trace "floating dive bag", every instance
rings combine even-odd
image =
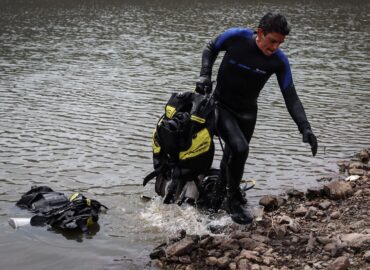
[[[74,229],[78,228],[85,233],[89,231],[89,226],[97,222],[99,218],[98,215],[102,207],[106,209],[108,208],[95,200],[88,199],[80,193],[74,193],[68,198],[62,193],[56,192],[46,186],[42,186],[38,187],[32,187],[30,191],[23,195],[16,205],[22,208],[25,208],[37,214],[31,218],[31,225],[36,226],[40,226],[49,225],[56,228],[65,229]]]
[[[187,181],[191,181],[199,175],[207,173],[212,164],[214,155],[214,145],[213,141],[214,131],[214,111],[215,105],[212,97],[201,95],[193,92],[173,93],[165,106],[165,113],[159,120],[153,133],[152,143],[154,172],[145,177],[143,184],[145,186],[152,178],[156,177],[156,193],[163,196],[168,179],[176,180],[181,179],[185,185]]]
[[[68,198],[62,193],[57,192],[53,191],[50,187],[44,186],[40,186],[36,187],[32,187],[31,190],[24,194],[21,198],[16,204],[19,208],[25,208],[33,212],[47,212],[53,209],[58,208],[64,205],[69,202]]]

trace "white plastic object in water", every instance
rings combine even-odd
[[[10,218],[8,222],[10,226],[14,228],[14,229],[18,229],[16,228],[27,225],[30,225],[30,222],[31,218]]]

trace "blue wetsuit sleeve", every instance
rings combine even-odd
[[[293,83],[289,62],[286,56],[279,50],[278,53],[279,58],[283,61],[281,67],[276,74],[280,88],[284,98],[287,109],[293,119],[297,125],[300,132],[302,133],[306,128],[311,128],[306,116],[303,106],[297,94],[295,87]]]
[[[206,45],[203,50],[202,57],[202,62],[200,75],[202,76],[206,75],[207,76],[212,76],[212,68],[217,57],[220,51],[226,51],[228,46],[232,41],[234,37],[239,37],[252,38],[253,34],[252,30],[245,28],[232,28],[227,30],[218,36],[214,39],[209,41]]]

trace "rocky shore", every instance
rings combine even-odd
[[[152,269],[165,269],[188,270],[205,269],[276,270],[301,269],[305,270],[316,269],[342,270],[349,269],[370,269],[370,170],[369,157],[370,149],[364,149],[356,155],[356,160],[337,161],[341,174],[341,179],[337,180],[325,179],[325,183],[320,186],[308,189],[307,191],[291,190],[280,196],[267,195],[262,198],[259,203],[263,208],[263,214],[254,220],[252,224],[246,226],[234,225],[225,228],[221,228],[222,234],[203,235],[189,235],[184,231],[179,231],[177,236],[172,238],[155,248],[150,255]]]

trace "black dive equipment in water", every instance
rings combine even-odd
[[[31,218],[31,225],[36,226],[40,226],[49,225],[55,228],[66,229],[79,229],[83,232],[89,232],[89,226],[97,222],[99,218],[98,214],[102,208],[109,209],[97,201],[96,200],[88,199],[80,193],[74,193],[68,198],[62,193],[56,192],[46,186],[40,186],[38,187],[32,187],[31,190],[24,194],[16,204],[18,206],[29,210],[37,214]]]

